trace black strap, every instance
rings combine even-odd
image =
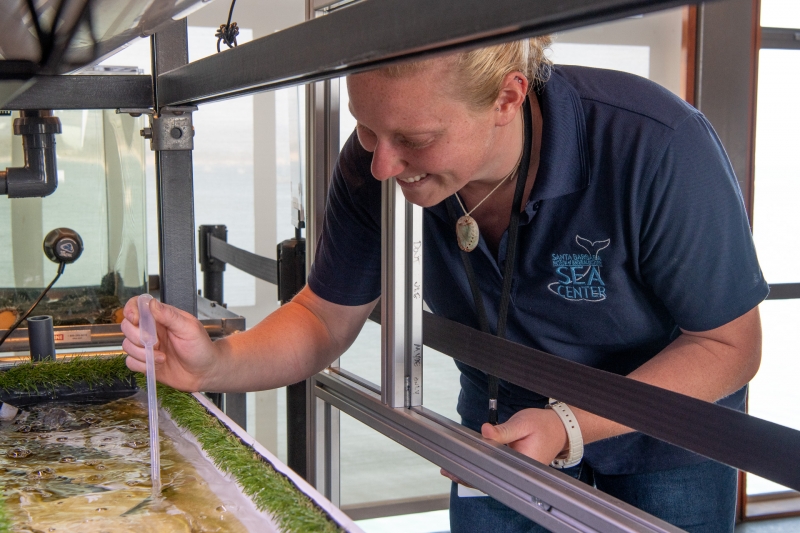
[[[260,256],[234,246],[210,234],[209,239],[209,254],[210,256],[258,278],[273,284],[277,284],[277,261],[273,259]]]
[[[447,355],[490,375],[495,375],[512,384],[541,393],[646,434],[738,469],[749,472],[796,490],[800,490],[800,431],[760,419],[732,409],[703,401],[574,362],[485,333],[448,319],[425,312],[423,318],[423,337],[425,346]],[[370,319],[380,323],[379,304]],[[486,354],[498,355],[494,359]]]
[[[488,374],[499,376],[507,382],[561,401],[730,466],[747,471],[796,490],[800,490],[800,432],[744,413],[581,364],[478,331],[462,324],[425,312],[423,320],[424,344]],[[487,357],[486,354],[502,354],[502,357]]]
[[[498,311],[498,321],[496,335],[501,338],[505,338],[507,323],[507,315],[515,265],[520,213],[524,191],[530,164],[531,154],[532,124],[528,99],[526,98],[522,107],[524,129],[523,142],[523,152],[520,164],[510,218],[503,278],[503,286]],[[461,250],[460,254],[465,269],[475,305],[481,331],[491,334],[483,300],[471,262],[468,252]],[[498,423],[497,399],[499,392],[499,380],[494,374],[488,374],[489,422],[494,425]],[[452,223],[457,223],[457,217],[452,200],[445,201]]]

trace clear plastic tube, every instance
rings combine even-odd
[[[155,502],[159,499],[161,489],[160,470],[160,454],[158,420],[158,408],[156,384],[153,349],[153,345],[158,341],[155,322],[148,305],[153,298],[148,294],[142,294],[138,298],[140,341],[145,348],[146,354],[146,373],[148,404],[150,439],[151,469],[152,497]]]

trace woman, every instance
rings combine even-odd
[[[297,382],[323,368],[351,345],[380,292],[380,182],[395,177],[407,199],[425,209],[425,300],[433,312],[474,327],[502,333],[510,340],[660,387],[741,410],[746,386],[760,362],[760,323],[756,306],[769,292],[757,262],[740,193],[724,151],[703,115],[661,88],[643,79],[619,73],[574,67],[551,68],[542,54],[548,39],[532,39],[348,77],[351,110],[359,125],[342,152],[333,177],[323,233],[306,288],[293,300],[247,332],[211,343],[196,319],[165,305],[151,304],[159,326],[158,376],[166,383],[183,390],[258,390]],[[680,527],[697,532],[732,531],[736,486],[736,471],[581,410],[561,405],[545,410],[549,400],[460,364],[462,389],[458,409],[465,425],[543,463],[566,468],[566,472]],[[543,531],[540,527],[488,497],[461,498],[454,484],[451,500],[451,531]],[[129,368],[144,371],[144,352],[136,343],[138,314],[131,300],[123,327]],[[575,417],[581,430],[567,430],[561,416]],[[500,425],[486,423],[497,415]]]

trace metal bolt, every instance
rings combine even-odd
[[[144,128],[140,131],[140,135],[146,139],[152,139],[152,129],[150,128]]]
[[[170,134],[173,139],[179,139],[183,136],[183,131],[178,127],[174,127],[170,130]]]
[[[552,508],[552,506],[541,500],[535,497],[532,497],[532,500],[535,505],[545,511],[545,512],[549,512]]]

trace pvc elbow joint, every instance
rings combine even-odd
[[[52,111],[22,111],[20,118],[15,119],[13,126],[15,135],[22,135],[25,167],[8,168],[4,171],[0,171],[0,194],[7,194],[9,198],[42,197],[52,194],[57,189],[57,174],[55,134],[61,133],[61,124],[59,118],[52,116]]]

